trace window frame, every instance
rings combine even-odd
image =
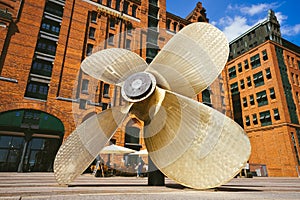
[[[261,66],[260,56],[259,53],[251,57],[250,58],[250,62],[252,69],[253,69],[257,68]]]

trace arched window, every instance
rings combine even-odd
[[[167,20],[166,28],[169,30],[170,30],[170,27],[171,21],[172,20],[168,19]]]
[[[198,19],[198,22],[205,22],[205,21],[201,15]]]

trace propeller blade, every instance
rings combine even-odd
[[[144,71],[148,66],[146,62],[140,56],[133,52],[125,49],[115,48],[110,48],[112,49],[107,49],[96,52],[86,58],[81,64],[81,68],[84,72],[97,79],[111,84],[118,85],[122,82],[129,76],[135,73]]]
[[[227,61],[229,53],[229,47],[228,42],[224,34],[220,30],[209,24],[200,22],[198,23],[193,23],[187,26],[180,31],[165,45],[146,70],[154,75],[157,80],[157,85],[165,89],[170,90],[188,97],[193,97],[206,88],[214,81],[221,72]]]
[[[59,184],[67,184],[71,182],[79,175],[83,173],[85,169],[89,166],[99,153],[101,150],[110,139],[121,124],[127,115],[132,104],[120,107],[114,107],[106,110],[98,114],[93,116],[78,126],[76,130],[72,132],[72,133],[62,145],[59,150],[56,156],[54,163],[54,173],[57,180]]]
[[[231,119],[219,112],[203,104],[186,97],[180,95],[157,87],[155,93],[149,98],[150,105],[145,108],[150,110],[143,112],[148,113],[148,118],[144,116],[145,123],[144,132],[145,143],[151,158],[157,167],[168,177],[181,184],[192,188],[201,189],[216,187],[227,182],[237,174],[247,161],[250,155],[251,148],[249,140],[241,127]],[[136,106],[135,104],[132,109],[135,113],[139,113],[133,110]]]

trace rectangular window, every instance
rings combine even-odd
[[[130,39],[126,39],[126,49],[131,50],[131,40]]]
[[[262,72],[259,72],[255,74],[254,73],[253,78],[255,86],[256,87],[263,85],[264,85],[264,81],[263,74]]]
[[[89,80],[85,79],[83,79],[82,83],[81,92],[85,94],[88,94],[88,88]]]
[[[250,75],[248,78],[247,76],[247,86],[250,87],[252,86],[252,83]]]
[[[128,23],[126,27],[127,29],[127,34],[132,35],[132,30],[133,28],[131,23]]]
[[[170,28],[171,22],[171,20],[169,19],[167,19],[166,27],[169,31],[171,27]],[[300,70],[300,65],[299,68]]]
[[[46,100],[47,98],[49,85],[45,83],[35,82],[31,81],[33,82],[29,82],[26,89],[25,96],[27,97],[39,99]]]
[[[98,13],[94,11],[91,13],[91,21],[92,23],[96,23],[97,21],[97,17]]]
[[[97,0],[97,3],[102,4],[102,0]]]
[[[238,72],[242,72],[242,64],[240,63],[238,63]]]
[[[291,62],[293,69],[294,67],[294,59],[295,61],[294,57],[291,57]]]
[[[109,89],[110,85],[108,84],[104,84],[103,93],[103,97],[108,98],[110,98],[109,93]]]
[[[159,19],[149,16],[148,19],[148,27],[149,27],[154,30],[157,31],[157,30]]]
[[[230,85],[232,95],[235,94],[239,92],[238,87],[238,83],[236,82]]]
[[[207,105],[211,107],[212,106],[211,102],[211,98],[210,89],[205,89],[202,93],[202,102],[206,105]]]
[[[63,16],[64,7],[63,6],[53,2],[47,1],[45,8],[45,11],[51,14],[56,16],[61,17]]]
[[[108,106],[108,104],[106,103],[102,103],[102,111],[106,110]]]
[[[252,95],[250,95],[250,103],[251,105],[255,105],[254,96]]]
[[[250,58],[250,60],[252,68],[253,69],[257,68],[257,67],[261,66],[261,64],[259,54],[257,54],[253,56]]]
[[[246,125],[249,126],[250,126],[250,118],[251,117],[247,116],[245,118]]]
[[[243,97],[243,106],[246,107],[248,106],[247,102],[247,98],[245,97]]]
[[[80,99],[79,106],[80,109],[86,109],[86,105],[87,101],[88,100]]]
[[[254,125],[258,124],[257,115],[255,114],[252,115],[253,119],[253,124],[256,124]]]
[[[268,60],[268,58],[267,51],[265,50],[262,51],[263,59],[264,61]]]
[[[300,59],[298,62],[297,60],[298,66],[299,71],[300,69]]]
[[[243,78],[241,81],[240,79],[240,87],[241,89],[245,89],[245,86]]]
[[[60,29],[60,23],[52,20],[50,20],[46,18],[44,19],[43,19],[41,27],[41,31],[42,30],[55,35],[59,35]]]
[[[124,0],[123,9],[123,13],[128,14],[128,12],[129,2],[125,1]]]
[[[246,36],[248,36],[248,40],[251,41],[252,37],[251,38],[251,33],[250,33]]]
[[[87,56],[91,55],[93,50],[93,45],[91,44],[87,44],[87,48],[86,53]]]
[[[294,73],[291,73],[291,79],[293,85],[295,82]]]
[[[268,100],[267,95],[265,89],[264,91],[256,93],[256,99],[259,107],[262,106],[263,106],[268,104]]]
[[[228,69],[229,78],[231,79],[236,77],[237,76],[236,71],[236,67],[234,66]]]
[[[272,77],[271,72],[269,67],[267,70],[266,68],[266,75],[267,79],[271,79]]]
[[[147,48],[146,50],[146,54],[147,58],[152,59],[157,55],[158,51],[158,49],[156,48]]]
[[[249,69],[249,66],[247,58],[245,61],[244,59],[244,67],[245,69]]]
[[[44,76],[51,77],[52,73],[52,70],[53,66],[52,62],[50,62],[38,59],[35,59],[33,62],[31,70],[31,73],[40,75]]]
[[[114,18],[110,18],[110,27],[111,29],[115,29],[115,19]]]
[[[120,11],[120,6],[121,0],[116,0],[116,10],[119,11]]]
[[[110,33],[109,34],[108,42],[110,45],[114,45],[114,34]]]
[[[134,5],[132,7],[132,16],[135,17],[136,17],[137,11],[137,7],[138,6]]]
[[[280,120],[280,117],[278,109],[275,109],[273,110],[274,114],[274,119],[276,120]]]
[[[274,88],[271,88],[269,89],[270,93],[270,98],[272,99],[276,99],[276,97],[275,93]]]
[[[149,0],[149,3],[156,6],[158,5],[158,0]]]
[[[56,42],[44,39],[39,39],[37,45],[36,50],[37,48],[37,51],[48,54],[53,55],[57,54],[56,53]]]
[[[107,0],[107,7],[111,7],[112,0],[111,2],[111,0]]]
[[[91,39],[95,39],[95,33],[96,29],[92,27],[90,27],[89,34],[89,38]]]
[[[264,111],[266,112],[262,112],[258,113],[260,114],[260,121],[262,126],[272,125],[270,124],[272,124],[271,116],[270,115],[270,111]]]

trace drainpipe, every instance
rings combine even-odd
[[[68,31],[66,39],[66,44],[63,55],[62,66],[60,73],[58,85],[57,92],[56,96],[59,97],[60,95],[60,90],[62,81],[62,77],[64,69],[65,62],[67,49],[68,48],[68,44],[70,35],[71,28],[73,15],[74,14],[75,0],[73,0],[72,8],[71,13],[69,25],[68,27]]]

